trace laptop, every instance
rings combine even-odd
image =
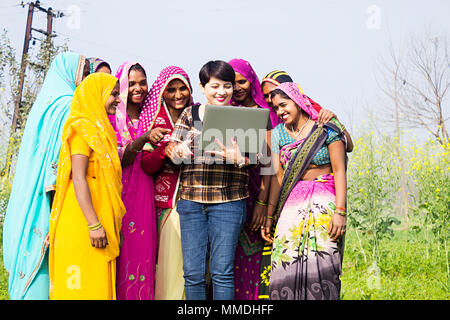
[[[231,138],[235,138],[241,152],[252,154],[262,153],[265,141],[268,121],[269,121],[269,110],[262,108],[253,108],[238,106],[222,106],[206,105],[202,130],[200,138],[199,149],[203,151],[222,151],[215,141],[216,137],[223,144],[228,147],[232,147]]]

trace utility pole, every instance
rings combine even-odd
[[[28,2],[28,14],[25,35],[22,58],[17,97],[15,105],[11,129],[12,133],[16,132],[19,115],[22,97],[26,66],[27,68],[27,56],[29,48],[29,43],[32,37],[32,32],[38,32],[46,36],[46,41],[50,43],[51,38],[57,36],[52,33],[53,18],[62,16],[60,15],[55,15],[52,8],[45,9],[40,6],[40,1],[33,2]],[[47,14],[47,31],[36,29],[32,27],[33,16],[35,9],[43,12]],[[22,7],[25,7],[25,5],[22,1]]]
[[[32,38],[32,31],[46,35],[46,43],[50,44],[51,38],[57,36],[52,33],[53,17],[61,17],[64,15],[59,12],[56,16],[51,7],[47,9],[41,7],[39,0],[32,2],[28,2],[28,8],[27,23],[26,25],[24,41],[19,79],[17,95],[15,102],[11,128],[11,138],[17,129],[20,113],[26,68],[27,68],[27,58],[30,42]],[[32,27],[34,11],[38,10],[47,14],[47,31],[36,29]],[[0,174],[1,175],[9,174],[11,164],[13,145],[13,143],[10,138],[7,154],[6,165]],[[27,5],[22,1],[21,4],[23,8]],[[50,61],[44,61],[44,63],[50,63]],[[46,59],[49,60],[50,56]]]
[[[21,102],[23,89],[25,72],[26,68],[26,57],[28,52],[30,39],[31,39],[32,23],[35,4],[34,2],[29,3],[27,21],[22,57],[21,65],[21,69],[20,73],[18,90],[17,97],[15,104],[13,116],[11,129],[11,133],[14,133],[17,127],[17,123],[19,115],[19,110]],[[24,6],[23,2],[21,6]]]

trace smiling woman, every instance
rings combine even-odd
[[[115,105],[119,103],[117,79],[109,74],[97,73],[87,77],[76,90],[68,119],[64,125],[57,180],[57,188],[50,218],[49,239],[50,244],[49,259],[50,299],[115,299],[116,259],[119,253],[120,241],[119,232],[125,210],[121,197],[121,167],[117,152],[117,144],[114,131],[107,117],[107,109],[114,115]]]
[[[206,300],[206,293],[205,282],[209,251],[211,256],[209,262],[213,288],[213,298],[232,300],[234,296],[234,260],[237,241],[246,215],[245,206],[245,200],[248,196],[248,171],[245,167],[248,163],[248,159],[240,154],[239,150],[235,148],[223,152],[223,161],[215,163],[216,158],[204,155],[193,158],[194,152],[198,155],[199,132],[206,105],[193,105],[185,109],[176,123],[171,137],[171,141],[166,148],[166,155],[175,163],[185,162],[181,165],[180,186],[180,199],[177,203],[177,208],[180,218],[181,239],[186,299],[191,300]],[[202,90],[207,100],[210,105],[227,105],[232,97],[235,78],[235,72],[229,64],[223,61],[210,61],[202,67],[199,74]]]
[[[115,117],[109,117],[115,129],[118,143],[118,150],[123,170],[122,178],[123,188],[122,197],[127,213],[123,220],[122,234],[124,239],[117,265],[117,298],[123,300],[148,300],[154,298],[154,287],[156,251],[157,241],[153,178],[142,170],[141,166],[142,150],[145,143],[150,141],[150,132],[144,126],[143,120],[140,116],[144,101],[148,93],[148,87],[146,73],[142,66],[135,62],[126,62],[119,67],[116,75],[120,83],[120,97],[121,101],[118,105]]]

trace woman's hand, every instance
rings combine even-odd
[[[329,110],[325,109],[321,109],[318,115],[318,121],[317,119],[318,124],[322,125],[328,122],[333,118],[337,119],[337,117],[334,113]]]
[[[255,202],[254,208],[253,209],[252,220],[250,224],[250,228],[252,231],[256,231],[262,227],[260,226],[264,226],[265,222],[265,218],[267,214],[267,206],[265,206]]]
[[[227,148],[217,139],[215,139],[216,144],[220,147],[222,151],[206,151],[204,152],[214,156],[228,164],[237,164],[242,163],[242,160],[244,160],[244,156],[242,155],[240,151],[237,143],[235,139],[233,137],[231,140],[232,144],[232,148]]]
[[[272,236],[270,231],[272,226],[272,219],[267,218],[266,221],[265,226],[261,227],[261,235],[264,240],[269,243],[273,243],[273,236]]]
[[[165,153],[174,164],[180,164],[185,160],[189,159],[193,154],[190,148],[190,141],[180,143],[174,142],[170,142],[165,148]]]
[[[165,135],[170,133],[171,131],[171,130],[167,128],[163,128],[157,127],[158,128],[153,128],[152,130],[148,132],[148,141],[152,143],[152,144],[156,144],[163,140]]]
[[[332,240],[335,241],[344,235],[346,231],[346,217],[341,215],[337,213],[335,213],[332,217],[329,225],[328,232]]]
[[[103,227],[103,226],[96,230],[91,230],[90,229],[89,234],[91,241],[91,245],[96,248],[105,248],[108,244],[107,238],[106,237],[106,233]]]

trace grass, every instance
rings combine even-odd
[[[6,270],[4,269],[3,258],[2,241],[3,225],[3,221],[0,220],[0,300],[7,300],[9,299],[8,292],[8,274]]]
[[[373,262],[369,254],[366,261],[355,233],[350,230],[347,236],[343,264],[342,287],[341,298],[347,300],[450,300],[449,281],[447,273],[445,252],[438,246],[436,241],[427,247],[426,242],[423,235],[413,233],[408,230],[396,230],[392,239],[384,240],[380,245],[377,265],[379,269],[379,275],[369,272]],[[362,239],[362,246],[367,253],[368,244],[366,239]]]
[[[426,241],[423,235],[413,233],[408,230],[396,230],[392,239],[384,240],[380,245],[377,265],[380,271],[379,276],[369,273],[373,262],[369,253],[368,240],[360,237],[364,253],[354,231],[350,229],[346,237],[345,250],[343,265],[342,285],[341,298],[346,300],[450,300],[449,283],[447,276],[445,252],[436,243],[432,243],[427,249]],[[6,270],[3,268],[2,251],[0,246],[0,301],[9,299],[7,294],[8,278]],[[367,261],[364,257],[365,252]]]

